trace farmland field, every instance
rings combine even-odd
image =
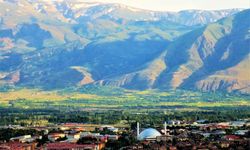
[[[85,88],[77,89],[58,90],[52,91],[46,91],[39,89],[15,89],[0,92],[0,99],[1,107],[15,108],[30,109],[41,109],[45,108],[54,109],[65,107],[65,108],[69,108],[86,109],[95,108],[112,109],[110,108],[118,109],[131,108],[138,109],[136,108],[155,109],[165,109],[169,108],[190,109],[200,109],[208,107],[233,107],[237,106],[239,107],[243,106],[246,107],[250,106],[250,95],[240,96],[236,94],[212,93],[206,93],[182,90],[161,91],[159,90],[147,90],[143,91],[127,90],[121,88],[105,87],[98,87],[90,86]]]
[[[211,119],[214,121],[222,121],[229,118],[231,119],[250,118],[250,95],[245,95],[218,93],[207,93],[182,90],[172,90],[168,91],[152,90],[139,91],[133,90],[127,90],[120,88],[108,87],[88,86],[83,88],[48,91],[40,89],[26,89],[22,88],[16,89],[2,89],[0,93],[0,109],[1,113],[0,118],[2,120],[1,124],[5,125],[10,123],[14,124],[29,125],[47,125],[52,123],[69,122],[100,123],[119,123],[124,120],[144,120],[149,123],[153,121],[157,118],[159,122],[162,118],[169,117],[171,118],[196,119],[200,117]]]

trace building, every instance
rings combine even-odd
[[[117,135],[105,135],[108,139],[109,140],[118,140],[119,138],[119,136]]]
[[[226,140],[231,141],[235,141],[240,139],[240,137],[235,135],[225,135],[223,138]]]
[[[141,141],[145,140],[149,141],[153,140],[162,141],[172,141],[172,136],[170,136],[168,131],[167,128],[167,124],[168,123],[164,122],[164,128],[162,129],[163,133],[163,135],[157,130],[153,128],[148,128],[143,131],[140,134],[140,125],[138,121],[137,123],[137,139]]]
[[[156,140],[157,137],[162,135],[161,134],[161,133],[155,129],[151,128],[148,128],[146,129],[139,134],[138,139],[139,140]]]
[[[181,123],[181,121],[179,120],[171,120],[167,122],[169,123],[167,124],[175,126],[176,125],[180,125]]]
[[[25,135],[16,137],[10,139],[10,141],[17,141],[22,143],[27,142],[27,140],[31,139],[32,138],[31,135]]]
[[[0,145],[0,150],[35,150],[36,146],[37,143],[23,143],[16,141],[13,141]]]
[[[113,127],[115,126],[106,125],[104,125],[100,127],[99,130],[102,131],[105,129],[106,129],[113,132],[118,132],[119,130],[120,129]]]
[[[161,142],[161,141],[164,142],[172,142],[173,141],[173,137],[168,135],[161,135],[163,136],[158,136],[156,137],[156,141]]]
[[[235,127],[243,127],[246,123],[246,121],[232,121],[231,123],[230,121],[230,126]]]
[[[242,136],[246,135],[249,131],[250,130],[238,130],[233,134],[238,135],[242,135]]]
[[[80,139],[80,135],[82,134],[79,133],[69,133],[69,135],[68,133],[66,137],[69,139]]]
[[[51,133],[48,135],[48,139],[53,142],[55,142],[57,139],[62,138],[66,136],[64,133]]]
[[[100,134],[101,133],[97,133],[85,132],[81,132],[80,137],[81,138],[87,136],[99,136]]]
[[[99,150],[99,149],[98,145],[94,144],[84,144],[84,145],[69,143],[51,143],[47,144],[44,148],[44,150]]]

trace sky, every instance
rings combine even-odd
[[[102,2],[115,3],[119,3],[138,8],[153,10],[158,11],[177,11],[189,9],[193,9],[212,10],[224,9],[235,8],[250,8],[250,0],[82,0],[91,2],[95,1]]]

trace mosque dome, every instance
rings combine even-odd
[[[159,132],[155,129],[152,128],[148,128],[146,129],[139,134],[138,139],[139,140],[144,140],[150,138],[156,138],[157,136],[161,136],[161,133]]]

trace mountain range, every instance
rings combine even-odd
[[[81,87],[87,85],[106,85],[140,90],[149,89],[173,89],[177,88],[207,91],[216,91],[250,93],[250,10],[235,9],[208,11],[202,10],[186,10],[178,12],[160,12],[140,9],[118,4],[98,3],[94,2],[68,1],[64,0],[56,1],[30,0],[0,0],[0,86],[33,87],[49,90],[71,87]]]

